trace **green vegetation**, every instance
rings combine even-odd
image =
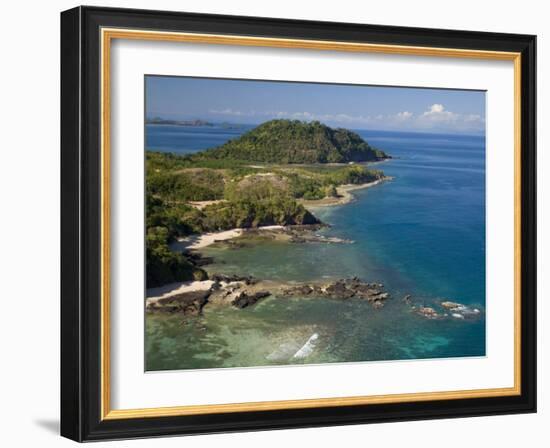
[[[206,272],[196,266],[186,257],[183,254],[171,251],[167,243],[168,228],[162,227],[153,227],[147,229],[146,240],[146,274],[147,287],[154,287],[177,281],[196,280],[202,280],[207,278]]]
[[[214,204],[207,207],[203,210],[202,224],[205,231],[216,231],[234,228],[253,228],[272,225],[301,225],[318,224],[321,222],[301,205],[291,198],[280,197],[276,198],[255,201],[231,201]]]
[[[169,245],[179,237],[197,233],[213,232],[235,228],[245,228],[272,225],[303,225],[320,223],[317,219],[290,195],[278,194],[276,189],[268,188],[268,182],[264,182],[258,189],[250,188],[233,192],[232,200],[211,204],[200,210],[189,205],[161,199],[147,192],[146,247],[146,255],[147,287],[153,287],[176,281],[199,280],[207,278],[206,272],[194,264],[192,260],[184,254],[171,251]]]
[[[384,177],[383,172],[376,170],[371,170],[359,165],[349,165],[351,166],[337,167],[320,166],[293,168],[275,168],[274,172],[286,178],[293,196],[298,199],[315,200],[321,199],[327,196],[336,196],[336,186],[350,184],[361,184],[375,181]]]
[[[388,157],[383,152],[373,149],[356,134],[342,129],[334,130],[316,122],[309,124],[285,120],[275,120],[262,125],[233,142],[229,142],[219,148],[188,156],[180,156],[168,153],[146,152],[146,220],[147,288],[172,282],[207,278],[207,273],[195,264],[192,257],[171,250],[170,245],[178,238],[197,233],[273,225],[298,225],[316,224],[320,221],[297,200],[313,200],[339,196],[337,186],[347,184],[362,184],[383,178],[383,173],[360,165],[324,165],[317,162],[331,162],[365,160],[376,160]],[[311,165],[294,165],[297,163],[311,163]],[[250,160],[261,164],[251,165]],[[202,202],[201,207],[194,202]]]
[[[146,192],[146,279],[147,287],[154,287],[177,281],[195,280],[206,279],[206,272],[198,267],[190,260],[182,254],[170,250],[169,246],[178,236],[193,233],[196,229],[191,225],[191,221],[188,217],[195,213],[195,209],[187,205],[181,204],[170,204],[157,197],[153,197],[150,192]]]
[[[334,129],[315,121],[309,123],[296,120],[272,120],[262,124],[234,140],[229,141],[219,147],[210,149],[194,156],[195,160],[215,159],[238,160],[253,162],[291,164],[332,163],[361,162],[381,160],[389,157],[385,153],[372,147],[357,134],[348,130],[339,128]]]
[[[215,170],[202,168],[171,171],[163,170],[157,171],[153,170],[147,173],[147,191],[154,197],[160,197],[170,202],[201,201],[213,200],[223,197],[224,187],[224,178],[223,174]]]

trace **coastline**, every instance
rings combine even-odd
[[[388,175],[378,180],[361,184],[345,184],[336,187],[338,197],[327,197],[316,200],[297,199],[297,202],[307,207],[313,207],[311,208],[330,206],[343,205],[353,201],[355,198],[350,192],[361,189],[364,189],[376,186],[385,181],[394,179]],[[219,200],[201,201],[189,201],[188,204],[196,209],[201,210],[210,205],[226,202],[224,198]],[[259,174],[262,175],[271,175],[272,173]]]
[[[170,247],[173,250],[198,250],[209,246],[217,242],[233,239],[243,235],[246,231],[259,229],[264,230],[281,230],[285,228],[285,226],[279,225],[273,225],[271,226],[264,226],[252,229],[240,228],[236,228],[223,231],[194,235],[184,238],[179,239],[177,242],[171,244]]]
[[[198,251],[219,242],[232,240],[240,237],[249,232],[266,232],[273,234],[272,238],[276,239],[281,238],[285,241],[293,241],[292,226],[272,225],[253,228],[235,228],[217,232],[192,235],[179,239],[168,246],[174,251]],[[154,288],[146,289],[146,307],[156,307],[162,302],[169,301],[183,295],[203,294],[208,292],[214,283],[213,280],[191,281],[171,283]],[[337,191],[338,196],[333,198],[324,198],[319,200],[299,201],[307,208],[313,208],[348,204],[356,199],[352,191],[373,187],[393,178],[387,176],[375,181],[362,184],[349,184],[338,186]],[[327,238],[314,234],[310,241],[320,241],[326,243],[354,243],[349,241],[338,238]],[[308,241],[307,237],[299,236],[300,242]],[[290,235],[285,234],[290,231]],[[194,206],[199,205],[195,202]]]
[[[327,197],[317,200],[299,200],[298,202],[308,208],[328,207],[330,206],[345,205],[355,200],[355,196],[350,192],[357,190],[369,188],[373,187],[382,183],[393,179],[392,177],[386,176],[378,180],[362,184],[347,184],[336,187],[338,197]]]
[[[325,278],[307,282],[281,281],[257,279],[250,276],[215,274],[210,280],[175,283],[161,287],[148,289],[146,293],[146,309],[150,312],[170,312],[179,311],[186,315],[200,315],[204,306],[213,305],[232,306],[239,309],[243,309],[271,296],[278,297],[312,297],[345,300],[353,297],[366,300],[376,309],[383,307],[384,303],[390,296],[382,284],[364,282],[357,278]],[[448,302],[454,305],[461,305]]]
[[[384,307],[386,300],[391,298],[390,293],[386,291],[382,283],[365,282],[356,277],[348,278],[324,278],[305,282],[265,280],[247,276],[216,274],[209,280],[180,282],[146,290],[145,306],[148,312],[180,312],[185,316],[201,316],[204,306],[232,306],[240,310],[268,297],[289,298],[295,297],[346,300],[352,298],[365,300],[376,310]],[[482,307],[467,305],[442,298],[432,301],[427,305],[424,300],[414,299],[407,293],[401,301],[403,307],[411,313],[430,320],[475,320],[483,315]]]
[[[146,289],[146,306],[157,302],[162,299],[166,299],[181,294],[192,292],[209,290],[215,281],[209,280],[200,281],[192,280],[191,281],[170,283],[162,286]]]
[[[280,231],[292,226],[275,225],[252,228],[237,228],[216,232],[212,232],[188,236],[170,244],[170,248],[175,251],[194,250],[200,250],[218,242],[226,241],[240,237],[248,231],[256,231],[260,230],[273,231]],[[327,197],[317,200],[299,200],[298,202],[308,209],[313,209],[321,207],[327,207],[347,204],[354,201],[356,197],[351,193],[357,190],[369,188],[376,186],[386,181],[392,180],[392,177],[386,176],[375,181],[361,184],[347,184],[336,187],[338,197]],[[199,202],[193,202],[192,205],[198,208],[206,204]],[[204,201],[207,202],[219,202],[217,201]]]

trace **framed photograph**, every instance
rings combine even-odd
[[[61,434],[78,441],[536,412],[536,357],[535,36],[88,7],[80,7],[61,13],[62,327]]]

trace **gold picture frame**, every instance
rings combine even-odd
[[[201,416],[300,410],[327,408],[331,412],[338,412],[338,408],[360,407],[403,403],[450,402],[458,400],[519,398],[532,400],[532,390],[523,387],[533,374],[530,369],[527,379],[524,375],[525,363],[533,362],[531,353],[526,361],[524,348],[526,344],[524,322],[533,316],[524,314],[526,298],[522,288],[525,280],[525,258],[532,258],[531,248],[526,250],[522,227],[526,213],[531,214],[532,204],[526,204],[525,186],[532,183],[533,179],[524,177],[527,171],[525,154],[535,150],[525,132],[532,124],[532,116],[525,112],[532,107],[532,102],[526,103],[526,89],[535,88],[530,84],[533,74],[528,70],[533,56],[531,47],[532,37],[503,38],[503,49],[490,49],[490,36],[476,36],[479,48],[449,46],[452,40],[457,46],[465,36],[451,32],[438,40],[429,30],[424,30],[425,35],[433,38],[434,46],[393,42],[370,42],[367,35],[364,42],[310,38],[295,38],[224,33],[213,18],[212,27],[217,32],[173,31],[167,22],[166,29],[152,30],[142,26],[124,26],[132,23],[131,14],[124,12],[114,12],[100,8],[78,8],[64,13],[66,33],[75,33],[75,22],[93,20],[98,53],[95,57],[98,64],[99,82],[98,93],[100,118],[98,138],[99,144],[99,250],[98,271],[100,275],[99,288],[99,318],[98,327],[99,341],[98,380],[99,392],[97,414],[86,418],[96,419],[99,426],[119,422],[123,425],[132,421]],[[371,53],[509,61],[513,62],[514,72],[514,305],[514,387],[503,388],[328,398],[206,405],[196,405],[134,409],[112,409],[111,404],[110,284],[111,210],[110,193],[111,177],[111,44],[116,40],[154,41],[279,48],[362,53]],[[66,425],[65,434],[72,438],[87,440],[94,431],[89,428],[89,436],[82,436],[80,423],[75,425],[72,421]],[[142,13],[147,20],[156,19],[155,24],[179,18],[176,13]],[[96,436],[100,438],[120,437],[130,433],[126,428]],[[188,27],[197,17],[182,17],[182,28]],[[112,20],[103,19],[105,10],[119,19],[115,27]],[[283,23],[287,28],[280,34],[288,34],[288,27],[298,29],[293,23]],[[161,431],[152,423],[150,434]],[[328,29],[339,24],[323,24]],[[83,29],[76,26],[77,33],[84,33]],[[375,31],[383,36],[385,30]],[[81,436],[74,436],[76,430]],[[70,63],[79,64],[71,59]]]

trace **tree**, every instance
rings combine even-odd
[[[331,184],[327,187],[326,192],[326,196],[329,197],[338,197],[338,193],[336,188],[334,184]]]

